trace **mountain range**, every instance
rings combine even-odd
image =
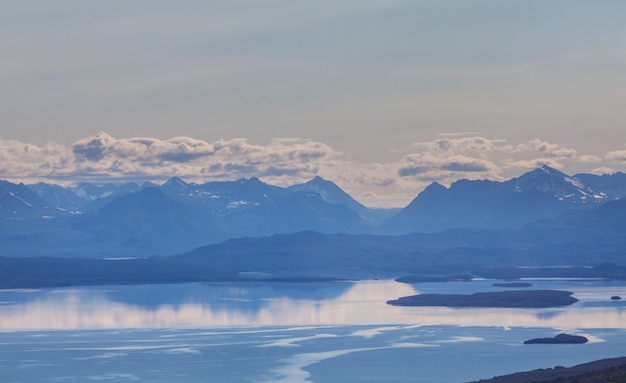
[[[200,184],[188,183],[175,176],[161,185],[150,183],[104,184],[82,183],[72,187],[41,183],[29,185],[0,181],[0,247],[4,256],[129,257],[178,254],[204,245],[215,244],[234,238],[261,237],[307,231],[331,234],[401,235],[411,233],[431,233],[457,229],[469,230],[514,229],[524,228],[525,233],[541,233],[541,225],[564,226],[561,216],[585,224],[577,214],[588,211],[592,220],[593,213],[603,215],[602,206],[626,197],[626,175],[622,173],[598,176],[589,174],[567,175],[553,168],[545,166],[504,182],[481,180],[458,180],[448,187],[433,182],[403,209],[376,209],[365,207],[332,182],[317,176],[306,183],[285,187],[269,185],[256,178]]]
[[[504,182],[484,180],[460,180],[455,182],[448,188],[435,182],[430,185],[403,209],[384,224],[385,228],[394,233],[401,233],[409,231],[426,232],[434,232],[452,228],[516,228],[535,221],[555,216],[570,210],[583,210],[599,206],[600,204],[626,196],[626,174],[620,173],[600,176],[588,174],[581,174],[570,176],[548,166],[544,166]]]

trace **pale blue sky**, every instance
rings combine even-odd
[[[267,181],[291,183],[319,172],[372,204],[402,204],[433,179],[449,182],[456,178],[502,178],[522,173],[535,164],[546,162],[570,172],[625,170],[626,151],[626,1],[616,0],[509,1],[471,0],[378,1],[368,0],[300,1],[24,1],[0,1],[0,141],[0,156],[7,165],[0,172],[0,178],[17,179],[9,164],[22,161],[31,179],[40,174],[52,180],[62,169],[66,180],[72,177],[72,144],[102,131],[119,140],[143,137],[164,140],[183,135],[209,144],[240,138],[266,155],[258,160],[236,155],[228,161],[271,161],[273,150],[301,151],[302,141],[325,146],[327,163],[313,163],[307,155],[294,169],[273,170]],[[50,142],[69,152],[64,161],[40,164],[36,159],[24,157],[13,147],[30,143],[52,156],[57,152],[44,146]],[[468,163],[488,161],[478,172],[437,172],[443,160],[454,156]],[[481,137],[502,147],[497,150],[468,149],[457,138]],[[457,139],[454,152],[429,152],[437,139]],[[412,165],[416,168],[433,167],[429,173],[400,178],[398,171]],[[303,138],[296,144],[275,146],[276,138]],[[190,176],[195,170],[165,167],[164,171]],[[502,146],[517,147],[516,156]],[[367,175],[373,169],[382,177]],[[254,175],[233,173],[233,177]]]

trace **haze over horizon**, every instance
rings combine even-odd
[[[337,183],[366,206],[403,207],[431,181],[447,184],[461,178],[504,180],[545,164],[570,174],[626,171],[626,117],[623,113],[626,83],[625,1],[506,1],[484,0],[470,3],[456,0],[293,2],[226,1],[159,3],[135,1],[122,5],[66,0],[53,2],[7,2],[0,17],[0,69],[2,129],[0,133],[0,180],[67,184],[82,181],[160,181],[175,175],[192,182],[258,177],[265,182],[283,186],[306,181],[318,175]]]

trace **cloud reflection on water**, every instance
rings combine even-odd
[[[180,297],[180,304],[174,298],[168,302],[145,306],[139,300],[132,302],[132,286],[119,287],[125,295],[124,301],[120,302],[112,298],[111,290],[80,289],[37,292],[35,297],[30,298],[24,293],[25,299],[0,306],[0,330],[92,329],[137,328],[164,328],[183,327],[194,328],[222,326],[363,325],[394,324],[515,327],[546,327],[564,329],[607,328],[626,329],[626,308],[622,306],[585,307],[580,305],[554,309],[460,309],[440,307],[396,307],[385,304],[387,300],[417,293],[410,285],[388,281],[368,281],[345,285],[337,284],[339,292],[326,298],[318,296],[313,299],[295,298],[274,287],[271,291],[272,296],[247,296],[248,301],[232,300],[232,296],[217,295],[208,300],[192,299],[186,302],[184,297]],[[168,292],[168,285],[154,286],[154,294]],[[264,289],[263,285],[241,285],[241,289]],[[216,289],[222,287],[211,285],[197,285],[197,289]],[[288,290],[291,285],[285,284],[281,287]]]

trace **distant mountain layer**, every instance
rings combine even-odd
[[[419,275],[436,278],[447,275],[466,275],[511,280],[524,277],[541,278],[605,278],[626,280],[625,250],[626,244],[626,200],[611,201],[595,209],[566,214],[515,230],[495,230],[457,229],[434,233],[416,233],[403,235],[329,234],[309,231],[273,235],[268,237],[231,239],[218,244],[202,246],[180,255],[136,258],[142,247],[158,254],[172,253],[177,246],[197,244],[222,228],[197,224],[203,214],[169,199],[157,189],[147,188],[142,191],[120,198],[94,213],[72,217],[53,225],[54,230],[41,226],[34,231],[28,221],[13,221],[14,227],[22,228],[27,234],[11,236],[5,243],[26,248],[40,242],[57,249],[67,249],[67,256],[82,256],[71,252],[79,249],[115,259],[77,259],[42,257],[14,257],[0,256],[0,288],[13,288],[86,284],[178,282],[229,280],[245,278],[270,278],[278,280],[310,280],[314,278],[356,279],[367,278],[394,278],[405,275]],[[156,201],[166,217],[176,216],[176,225],[152,215],[151,208]],[[129,230],[141,223],[147,225],[138,232]],[[136,249],[126,254],[112,250]],[[132,259],[118,260],[121,253]],[[181,243],[175,242],[181,238],[187,239]],[[145,239],[154,238],[154,244]]]
[[[405,270],[405,275],[413,273],[424,275],[426,269],[436,273],[453,273],[480,269],[482,275],[490,274],[495,277],[519,277],[506,269],[482,269],[492,267],[543,266],[569,265],[574,266],[596,265],[607,262],[624,264],[623,250],[626,246],[626,201],[618,200],[606,204],[596,209],[577,213],[575,219],[569,214],[514,230],[492,230],[457,229],[436,233],[418,233],[395,236],[385,235],[363,235],[327,234],[308,232],[278,235],[264,238],[248,238],[234,239],[218,244],[204,246],[182,255],[181,259],[190,258],[201,259],[216,265],[223,265],[228,271],[242,271],[242,267],[250,271],[275,272],[279,270],[297,270],[336,269],[338,274],[333,276],[346,275],[348,269]],[[538,270],[528,269],[527,276],[543,277]],[[590,273],[574,275],[574,271],[568,270],[569,276],[592,277]],[[585,226],[583,222],[592,222],[591,226]],[[559,274],[557,269],[551,276]]]
[[[331,181],[317,177],[305,183],[284,188],[267,184],[256,178],[200,184],[188,183],[175,176],[160,186],[149,183],[108,184],[100,185],[85,183],[69,188],[43,183],[26,185],[0,181],[0,255],[27,256],[109,257],[167,255],[185,252],[203,245],[219,243],[232,238],[261,237],[307,231],[331,234],[385,234],[432,233],[452,229],[517,229],[533,223],[514,240],[526,241],[521,236],[543,237],[547,236],[564,237],[600,226],[605,219],[620,225],[620,215],[597,208],[626,196],[626,175],[619,173],[601,176],[582,174],[570,176],[545,166],[505,182],[459,180],[448,188],[436,183],[429,186],[407,206],[399,210],[366,208]],[[483,231],[480,241],[491,241],[492,249],[501,236]],[[610,230],[598,233],[612,240],[624,235]],[[471,230],[461,234],[460,238],[472,237]],[[547,224],[552,231],[544,230]]]
[[[624,235],[598,236],[598,230],[581,234],[578,227],[572,227],[574,236],[536,237],[531,230],[468,230],[462,229],[429,234],[413,234],[397,236],[330,234],[311,232],[283,234],[262,238],[246,238],[232,239],[219,244],[203,246],[182,255],[138,258],[80,259],[41,257],[27,257],[21,258],[0,256],[0,288],[28,288],[77,285],[158,283],[262,279],[281,281],[307,281],[340,279],[395,278],[405,275],[421,275],[420,281],[448,279],[452,275],[513,280],[520,278],[598,278],[626,280],[623,250],[626,246]],[[618,227],[604,227],[606,232],[624,233],[626,224]],[[562,225],[562,234],[568,229],[566,223],[554,221],[554,225]],[[626,216],[623,206],[614,206],[621,214]]]

